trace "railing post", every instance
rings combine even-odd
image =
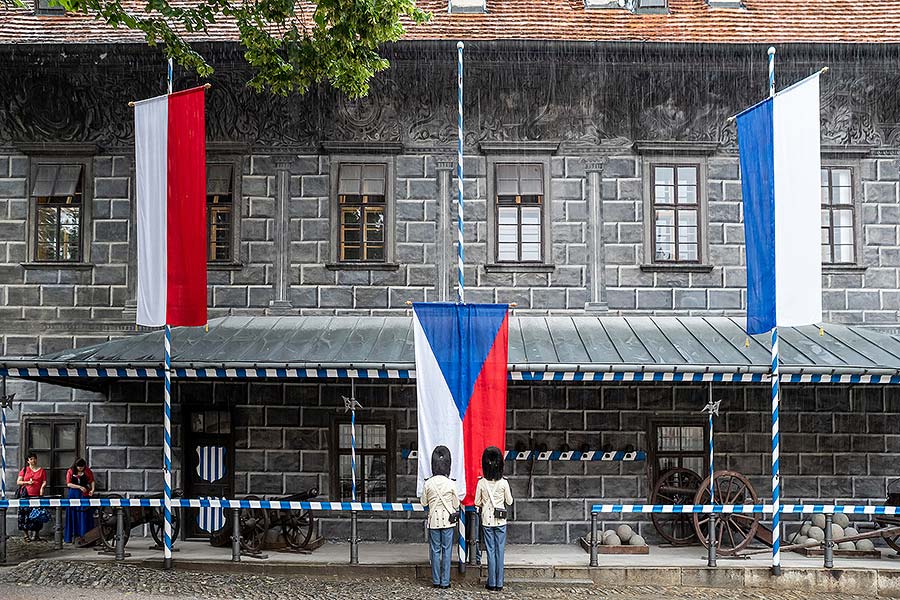
[[[468,564],[475,567],[477,554],[476,544],[476,540],[478,536],[480,520],[480,516],[477,511],[473,511],[468,514],[468,516],[466,532],[468,540],[467,546],[468,552]]]
[[[350,560],[350,564],[355,565],[359,564],[358,534],[357,530],[358,526],[358,516],[357,511],[353,510],[351,512],[351,529]]]
[[[598,514],[592,511],[591,516],[590,546],[590,567],[598,567],[597,533],[598,521]]]
[[[832,532],[833,515],[830,513],[825,513],[825,530],[824,553],[824,568],[828,569],[832,569],[834,565],[833,556],[833,550],[834,544]]]
[[[61,506],[57,506],[55,510],[54,537],[55,546],[57,550],[61,550],[63,546],[63,530],[62,519],[63,511]]]
[[[708,557],[707,559],[709,568],[715,568],[717,564],[716,560],[717,556],[716,541],[717,543],[716,534],[716,517],[715,513],[710,513],[708,537]]]
[[[124,519],[124,507],[116,507],[115,511],[116,517],[115,560],[118,561],[123,561],[125,558],[125,542]]]
[[[0,508],[0,565],[5,565],[7,560],[7,508]]]
[[[240,542],[241,538],[240,527],[240,508],[231,508],[232,520],[232,562],[240,562],[241,547]]]

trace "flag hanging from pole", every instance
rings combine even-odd
[[[198,87],[135,103],[135,139],[137,202],[137,229],[138,247],[137,324],[148,326],[199,326],[207,323],[206,227],[205,87]]]
[[[421,496],[424,480],[431,476],[431,453],[436,446],[445,445],[451,452],[451,474],[464,505],[472,505],[477,480],[481,473],[481,460],[484,449],[492,445],[505,452],[508,342],[508,306],[503,304],[414,303],[414,327],[418,425],[418,468],[417,495]]]
[[[818,73],[737,115],[737,124],[743,198],[747,272],[747,329],[750,334],[764,333],[778,326],[796,326],[816,323],[822,321],[820,105]]]

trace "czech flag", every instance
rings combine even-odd
[[[743,198],[747,272],[747,329],[750,334],[764,333],[778,326],[797,326],[822,322],[820,116],[819,77],[817,73],[738,115],[737,123]]]
[[[148,326],[199,326],[207,323],[206,229],[205,88],[199,87],[141,101],[135,103],[135,143],[137,198],[138,281],[137,290],[137,324]]]
[[[481,461],[484,448],[495,446],[505,453],[508,340],[508,306],[503,304],[414,303],[415,360],[418,407],[418,468],[417,495],[421,496],[424,480],[431,476],[431,455],[434,448],[442,444],[450,449],[452,458],[451,478],[455,480],[463,504],[472,505],[478,477],[481,473]]]

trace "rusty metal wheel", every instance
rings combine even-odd
[[[749,481],[743,474],[733,471],[717,471],[713,474],[714,482],[714,502],[711,503],[709,490],[710,478],[704,479],[699,490],[693,500],[694,505],[716,504],[721,505],[745,505],[758,504],[758,496]],[[716,526],[717,554],[729,556],[735,555],[753,541],[760,526],[761,515],[748,513],[716,513]],[[709,514],[695,513],[692,518],[696,533],[704,547],[708,547]]]
[[[661,475],[654,486],[650,500],[651,504],[691,504],[695,495],[700,488],[701,478],[698,474],[691,470],[679,467],[668,470]],[[662,537],[673,545],[680,546],[696,543],[696,532],[690,514],[656,513],[651,513],[651,519],[656,530]]]

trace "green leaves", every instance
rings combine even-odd
[[[176,3],[169,0],[146,0],[142,11],[127,10],[119,0],[50,0],[72,12],[88,13],[114,27],[124,27],[143,32],[150,46],[162,45],[166,56],[203,77],[211,75],[213,70],[204,57],[192,48],[191,43],[203,40],[210,27],[224,21],[236,24],[245,56],[254,73],[247,85],[258,91],[277,94],[304,93],[315,84],[327,82],[352,98],[368,95],[370,80],[379,72],[389,68],[389,62],[378,53],[382,44],[399,40],[405,32],[404,19],[414,24],[430,21],[431,15],[415,7],[415,0],[319,0],[315,3],[302,0],[202,0],[190,3]],[[23,0],[0,0],[19,4]]]

